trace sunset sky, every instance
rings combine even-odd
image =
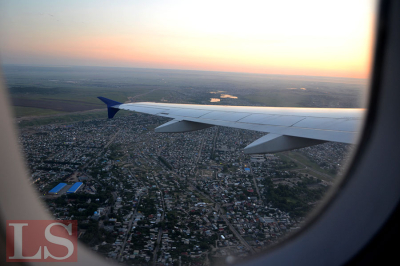
[[[108,66],[127,67],[181,69],[278,74],[367,78],[369,71],[375,15],[375,0],[343,0],[323,1],[319,0],[287,1],[215,1],[167,1],[150,0],[140,1],[116,0],[112,1],[98,0],[76,1],[32,1],[10,0],[0,2],[0,59],[3,64]]]

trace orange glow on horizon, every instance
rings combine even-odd
[[[9,28],[1,28],[2,36],[8,37],[1,44],[2,55],[6,63],[11,63],[16,57],[20,61],[27,60],[57,64],[141,67],[252,73],[367,78],[370,70],[373,38],[374,12],[366,8],[358,18],[355,12],[357,5],[350,11],[344,10],[340,17],[324,18],[335,11],[317,13],[307,10],[305,5],[293,2],[293,9],[288,10],[285,5],[272,3],[265,4],[262,0],[260,6],[268,10],[272,8],[286,10],[281,15],[270,13],[265,15],[263,10],[252,10],[253,14],[245,15],[241,5],[232,4],[215,6],[215,10],[209,10],[206,4],[195,7],[208,16],[205,20],[201,15],[181,12],[192,8],[191,4],[180,2],[176,10],[166,4],[160,7],[147,6],[140,10],[144,16],[151,12],[151,18],[144,17],[136,20],[128,14],[124,19],[131,22],[115,25],[100,15],[107,10],[85,17],[91,24],[86,22],[81,25],[78,21],[64,19],[64,25],[45,24],[49,18],[24,17],[10,18],[16,24]],[[303,8],[304,15],[300,18],[289,19],[297,14],[299,8]],[[218,7],[229,12],[225,18],[218,12]],[[309,0],[311,6],[322,7],[320,2]],[[344,7],[339,4],[330,5],[341,12]],[[77,11],[70,9],[70,15],[75,16]],[[111,15],[114,20],[120,19]],[[100,19],[106,20],[104,25]]]

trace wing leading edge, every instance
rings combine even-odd
[[[206,128],[216,125],[265,132],[269,134],[253,142],[244,149],[244,153],[269,153],[301,148],[331,141],[351,144],[355,143],[357,135],[365,110],[361,109],[329,108],[302,108],[268,107],[227,106],[159,103],[146,102],[130,103],[123,104],[103,97],[97,97],[108,105],[108,118],[112,118],[120,110],[127,110],[171,118],[172,120],[156,128],[155,132],[187,132]]]

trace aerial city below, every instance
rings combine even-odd
[[[277,153],[245,155],[243,148],[263,136],[264,132],[216,126],[192,132],[178,133],[156,133],[153,129],[171,120],[163,117],[124,111],[118,112],[113,119],[108,119],[105,105],[93,95],[102,95],[123,102],[157,101],[163,103],[186,103],[223,105],[361,108],[360,96],[366,88],[365,80],[344,78],[326,78],[299,76],[260,75],[237,73],[111,68],[67,67],[62,68],[5,66],[4,71],[20,134],[20,142],[30,174],[30,180],[54,217],[59,220],[78,220],[78,239],[95,251],[110,259],[134,265],[215,265],[228,264],[264,251],[286,236],[302,227],[307,215],[320,201],[342,171],[354,145],[330,142],[301,149]]]

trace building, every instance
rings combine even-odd
[[[68,189],[67,194],[74,193],[75,193],[82,187],[83,183],[82,182],[78,182],[74,184]]]
[[[251,160],[251,162],[260,163],[266,161],[264,154],[254,154],[252,155],[251,156],[250,162]]]
[[[60,183],[48,192],[50,194],[58,194],[62,188],[63,189],[67,184],[65,183]]]

